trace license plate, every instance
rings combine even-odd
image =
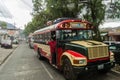
[[[104,68],[104,65],[102,64],[100,65],[98,65],[98,70],[100,70]]]

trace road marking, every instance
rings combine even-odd
[[[43,63],[41,63],[43,67],[48,74],[52,80],[54,79],[52,75],[48,70]]]
[[[53,76],[52,75],[48,70],[45,65],[41,62],[41,64],[46,72],[48,73],[49,77],[53,80],[54,80]],[[33,53],[35,54],[34,50]]]

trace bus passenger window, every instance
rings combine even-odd
[[[63,40],[67,38],[67,37],[66,33],[65,35],[64,33],[62,41]]]
[[[73,39],[76,40],[77,38],[77,36],[74,32],[73,37]]]
[[[83,31],[80,31],[78,34],[79,39],[84,39],[84,35]]]

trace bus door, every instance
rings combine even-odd
[[[64,45],[63,41],[60,41],[60,37],[61,33],[60,35],[60,30],[57,30],[56,33],[56,42],[57,40],[56,49],[56,54],[57,52],[56,56],[56,60],[58,67],[60,64],[60,60],[61,56],[64,51],[63,47],[64,49]]]

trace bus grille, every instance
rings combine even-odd
[[[100,58],[104,57],[108,57],[109,55],[108,51],[108,47],[106,46],[99,46],[95,47],[89,47],[88,50],[88,58],[91,59]]]

